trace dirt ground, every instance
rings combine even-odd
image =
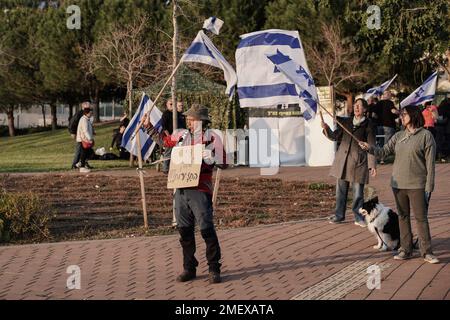
[[[44,241],[54,241],[100,239],[158,234],[166,234],[176,232],[171,226],[172,220],[172,191],[166,188],[167,178],[162,173],[145,177],[149,226],[149,230],[144,230],[139,181],[137,176],[117,176],[99,173],[87,175],[63,174],[13,175],[0,175],[0,187],[5,188],[8,192],[31,191],[42,197],[55,211],[55,215],[50,225],[51,238]],[[334,205],[334,186],[326,183],[312,183],[304,181],[289,181],[278,179],[223,177],[220,183],[217,205],[215,211],[215,221],[218,228],[231,228],[323,217],[329,215]]]

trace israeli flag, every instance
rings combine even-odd
[[[417,106],[422,104],[428,101],[432,101],[434,99],[436,88],[437,81],[437,77],[438,73],[436,71],[418,88],[400,103],[400,107],[402,108],[409,105],[413,105]]]
[[[314,81],[310,74],[301,66],[291,59],[288,55],[284,55],[280,50],[277,50],[276,54],[271,55],[267,55],[267,57],[277,68],[280,71],[293,83],[297,86],[300,98],[303,103],[300,104],[305,119],[310,120],[314,118],[317,112],[317,103],[318,101],[317,90],[315,86]]]
[[[233,68],[226,60],[220,52],[214,45],[205,33],[201,29],[198,33],[191,45],[186,51],[181,60],[184,62],[194,62],[206,64],[222,69],[224,73],[224,77],[227,83],[227,87],[225,93],[232,99],[234,92],[234,88],[237,83],[237,77],[236,73]]]
[[[137,138],[134,133],[143,116],[148,113],[153,103],[149,97],[144,93],[141,100],[139,107],[135,114],[131,120],[123,135],[122,140],[121,146],[123,147],[136,157],[138,155]],[[148,159],[153,151],[156,144],[142,127],[138,133],[140,135],[141,149],[141,154],[144,161]],[[162,129],[161,124],[162,112],[155,106],[152,110],[150,114],[150,122],[155,128],[156,132],[161,132]]]
[[[393,78],[385,82],[378,87],[375,87],[368,90],[364,95],[364,99],[367,100],[371,97],[375,95],[376,96],[381,96],[384,92],[391,84],[395,79],[397,77],[397,73]]]
[[[205,20],[203,25],[203,29],[207,30],[217,35],[219,35],[219,32],[224,22],[221,20],[215,17],[211,17],[206,20]]]
[[[238,93],[241,107],[272,107],[281,104],[297,104],[301,103],[297,90],[293,81],[287,78],[267,57],[267,55],[273,55],[279,50],[292,59],[297,65],[302,66],[307,73],[310,74],[306,61],[302,44],[298,32],[275,29],[272,29],[241,35],[241,40],[236,51],[236,65],[238,80]]]

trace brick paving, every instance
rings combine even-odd
[[[434,250],[441,260],[441,264],[431,265],[418,258],[406,261],[394,261],[390,252],[382,253],[372,249],[376,239],[365,229],[353,225],[350,212],[346,223],[337,226],[329,224],[322,219],[218,231],[223,253],[223,284],[208,285],[203,239],[197,234],[197,257],[200,263],[197,280],[186,283],[177,283],[173,280],[181,270],[182,258],[177,236],[161,236],[93,241],[72,242],[0,247],[0,299],[232,299],[417,299],[450,299],[450,199],[448,191],[450,172],[450,166],[438,164],[436,178],[436,190],[432,197],[429,216]],[[277,178],[333,182],[333,178],[327,177],[328,168],[282,168]],[[376,187],[380,198],[384,204],[394,206],[393,198],[388,184],[392,166],[384,166],[379,169],[379,176],[370,183]],[[370,290],[366,287],[367,267],[375,264],[381,267],[381,288]],[[66,285],[68,277],[67,268],[72,265],[80,266],[81,274],[81,289],[69,290]],[[239,168],[223,172],[225,176],[256,176],[260,171],[256,169]]]

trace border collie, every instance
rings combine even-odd
[[[362,207],[359,211],[365,218],[369,231],[375,235],[378,241],[377,245],[372,248],[382,251],[398,250],[399,245],[400,233],[398,215],[390,208],[385,206],[378,201],[378,197],[375,197],[364,203]]]

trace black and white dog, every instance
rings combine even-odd
[[[378,241],[377,245],[372,248],[382,251],[398,250],[399,245],[400,233],[398,215],[390,208],[385,206],[378,201],[378,197],[375,197],[364,203],[362,207],[359,211],[365,218],[369,231],[375,235]]]

